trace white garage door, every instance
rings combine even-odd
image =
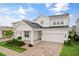
[[[62,33],[53,33],[53,39],[52,37],[53,41],[54,42],[64,42],[64,34]]]
[[[51,41],[52,39],[52,33],[44,33],[43,36],[43,40],[47,41]]]
[[[48,41],[57,42],[63,42],[64,40],[64,34],[62,33],[44,33],[43,36],[42,40],[43,39],[44,41]]]

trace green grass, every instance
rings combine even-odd
[[[17,47],[18,46],[13,46],[9,44],[8,44],[5,42],[0,42],[0,46],[2,46],[9,49],[13,50],[20,53],[26,50],[25,48]]]
[[[74,41],[72,46],[70,46],[64,45],[64,46],[61,51],[60,54],[60,56],[79,56],[79,41]]]
[[[6,55],[0,52],[0,56],[6,56]]]

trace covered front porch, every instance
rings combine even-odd
[[[16,32],[15,35],[16,39],[18,37],[22,37],[22,40],[27,44],[32,44],[33,45],[41,41],[41,37],[42,35],[41,30],[17,30],[19,31],[14,31]]]
[[[41,31],[35,31],[31,30],[33,31],[24,31],[24,35],[22,36],[22,40],[27,44],[32,44],[33,45],[39,42],[40,42],[41,38],[41,34],[42,36]]]
[[[15,34],[14,38],[22,37],[20,38],[22,38],[22,42],[23,41],[27,44],[32,44],[33,45],[41,41],[41,35],[42,35],[41,31],[37,31],[33,30],[29,31],[30,30],[21,30],[23,31],[19,30],[15,32]]]

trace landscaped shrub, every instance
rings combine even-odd
[[[76,33],[77,32],[71,31],[69,33],[68,40],[63,42],[65,43],[64,44],[69,46],[73,45],[74,40],[77,38],[78,39],[76,36],[77,36]]]
[[[75,41],[79,41],[79,36],[75,36],[75,40],[74,38]]]
[[[66,41],[64,41],[65,46],[66,45]]]
[[[75,36],[73,35],[74,36],[69,35],[68,38],[73,41]]]
[[[72,46],[74,42],[75,41],[79,41],[79,36],[77,36],[76,32],[72,31],[69,32],[68,40],[63,42],[65,43],[63,44],[70,46]]]
[[[72,42],[74,42],[72,40],[71,40],[64,41],[64,44],[68,46],[72,46]]]
[[[24,42],[14,38],[11,40],[7,41],[7,43],[15,46],[22,46],[26,44]]]
[[[20,36],[19,35],[17,39],[20,40],[23,38]]]
[[[29,44],[28,47],[33,47],[33,45],[31,44]]]

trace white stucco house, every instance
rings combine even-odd
[[[12,23],[14,27],[14,31],[15,33],[14,37],[16,37],[21,36],[23,41],[26,43],[33,44],[37,43],[35,42],[43,41],[54,42],[61,43],[65,42],[63,41],[68,39],[69,25],[69,14],[62,14],[62,15],[48,16],[44,16],[42,15],[38,17],[33,21],[25,20],[27,19],[20,21],[19,21]]]

